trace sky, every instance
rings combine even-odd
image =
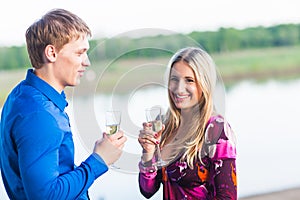
[[[0,46],[21,45],[25,44],[25,31],[34,21],[38,19],[49,10],[53,8],[62,8],[70,10],[86,21],[93,33],[93,38],[106,37],[110,38],[133,30],[148,28],[162,29],[182,33],[188,33],[194,31],[214,31],[221,27],[232,27],[240,29],[257,26],[270,26],[285,23],[300,23],[299,1],[297,0],[227,0],[186,0],[182,1],[168,0],[153,0],[149,1],[137,0],[102,0],[98,1],[86,0],[53,0],[49,1],[33,0],[20,1],[14,0],[2,2],[0,10]]]

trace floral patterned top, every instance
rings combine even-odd
[[[139,177],[139,185],[141,193],[147,198],[151,198],[159,189],[162,182],[163,186],[163,200],[199,200],[228,199],[233,200],[237,199],[236,163],[235,165],[236,156],[235,139],[234,134],[229,124],[220,115],[211,117],[208,123],[205,135],[205,143],[201,151],[202,157],[202,163],[199,159],[194,162],[194,169],[189,168],[186,162],[181,162],[180,159],[176,160],[167,166],[157,170],[150,170],[143,166],[141,162],[139,165],[140,170]]]

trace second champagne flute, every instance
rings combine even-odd
[[[152,130],[155,132],[160,132],[158,131],[162,130],[162,113],[161,108],[157,106],[158,107],[153,107],[145,110],[147,122],[152,124]],[[167,164],[168,163],[164,161],[161,156],[161,153],[159,144],[156,145],[157,149],[157,161],[152,165],[159,167],[161,167]]]

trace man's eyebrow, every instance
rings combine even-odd
[[[85,52],[89,50],[89,48],[81,48],[76,51],[80,52]]]

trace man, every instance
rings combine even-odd
[[[62,9],[56,9],[48,12],[42,18],[31,25],[26,32],[26,40],[29,57],[33,68],[27,71],[26,79],[17,85],[9,95],[3,108],[1,117],[0,164],[4,186],[10,199],[88,199],[87,190],[97,178],[108,170],[107,166],[119,159],[126,139],[122,130],[109,137],[104,132],[102,140],[96,141],[93,152],[79,167],[74,167],[74,147],[69,118],[64,110],[68,103],[65,99],[64,90],[65,86],[75,86],[80,83],[80,78],[90,64],[87,52],[89,48],[88,39],[91,35],[91,31],[82,19],[70,12]]]

